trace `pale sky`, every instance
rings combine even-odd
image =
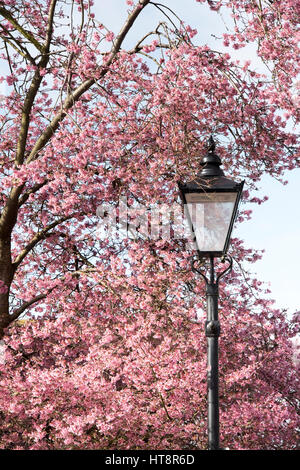
[[[263,189],[260,195],[268,195],[269,200],[261,205],[254,204],[248,205],[253,211],[251,220],[240,224],[233,234],[243,239],[246,245],[258,249],[266,249],[262,259],[251,266],[251,271],[256,273],[259,280],[269,283],[272,293],[270,297],[276,301],[276,306],[280,308],[288,308],[290,314],[300,310],[300,288],[299,281],[300,249],[299,245],[300,239],[300,168],[285,174],[289,183],[285,186],[268,176],[263,177],[260,185]]]

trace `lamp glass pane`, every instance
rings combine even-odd
[[[237,196],[237,193],[222,193],[188,193],[185,195],[187,203],[187,207],[192,224],[198,248],[201,252],[222,252],[225,244]]]

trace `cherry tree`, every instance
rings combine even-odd
[[[297,43],[296,30],[300,7],[299,0],[285,1],[201,1],[215,11],[228,8],[233,14],[233,31],[223,33],[225,51],[212,50],[207,44],[194,45],[197,32],[177,18],[168,2],[128,1],[128,16],[119,32],[109,31],[96,16],[92,0],[0,1],[2,56],[7,68],[5,79],[8,91],[1,101],[0,325],[7,352],[1,372],[1,393],[2,447],[16,448],[205,448],[206,358],[201,322],[205,309],[204,288],[191,272],[189,258],[192,254],[182,239],[146,237],[138,228],[135,238],[98,237],[97,207],[106,205],[106,212],[118,211],[120,198],[126,197],[130,208],[178,202],[177,180],[195,176],[209,136],[214,134],[226,170],[247,182],[244,201],[262,203],[254,194],[257,182],[265,172],[281,180],[285,171],[298,167],[299,156],[294,126],[299,122]],[[243,260],[255,262],[261,255],[234,238],[230,247],[235,267],[222,291],[221,398],[222,443],[231,448],[295,448],[298,410],[297,381],[291,341],[297,327],[265,297],[264,286],[243,269]],[[161,22],[125,50],[124,43],[140,16],[155,8],[161,13]],[[238,62],[230,52],[256,43],[258,57],[264,65],[265,74],[252,69],[250,62]],[[16,322],[24,314],[33,319],[24,324]],[[245,210],[240,213],[239,222],[251,215]]]

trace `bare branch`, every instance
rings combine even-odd
[[[35,65],[35,61],[31,56],[26,48],[22,45],[20,41],[19,41],[15,38],[13,36],[1,23],[0,25],[1,27],[6,36],[2,36],[3,41],[6,42],[13,48],[23,57],[29,61],[34,65]]]
[[[48,17],[48,23],[46,37],[46,41],[43,47],[43,51],[44,53],[48,53],[49,51],[52,37],[53,29],[53,24],[55,9],[57,1],[58,0],[52,0],[51,4],[50,5]]]
[[[0,15],[1,15],[7,20],[21,33],[23,37],[30,41],[40,52],[43,52],[43,47],[34,37],[30,32],[25,30],[15,19],[8,10],[7,11],[4,7],[0,7]]]

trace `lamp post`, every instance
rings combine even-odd
[[[218,288],[220,279],[232,269],[232,259],[227,253],[233,226],[242,192],[244,182],[238,183],[226,177],[220,167],[222,163],[219,157],[215,152],[215,144],[212,136],[209,140],[208,151],[201,163],[202,169],[194,180],[186,183],[179,183],[180,194],[186,209],[187,218],[196,243],[198,259],[192,261],[192,270],[204,279],[206,286],[207,310],[207,318],[205,324],[205,334],[207,338],[207,388],[208,410],[208,450],[219,450],[219,404],[218,341],[220,334],[220,325],[218,317],[218,303],[219,293]],[[229,263],[225,270],[216,275],[214,265],[214,258],[221,258]],[[196,268],[195,263],[199,260],[209,259],[209,273],[208,278],[203,272]]]

